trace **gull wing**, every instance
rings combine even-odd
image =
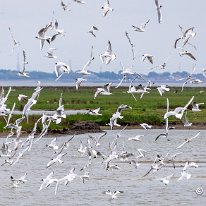
[[[110,55],[112,52],[112,48],[110,40],[109,42],[108,40],[107,51]]]

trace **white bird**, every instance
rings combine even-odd
[[[52,28],[52,23],[48,24],[46,26],[39,30],[38,34],[39,35],[34,38],[41,40],[40,41],[40,48],[42,51],[44,44],[44,43],[46,40],[49,44],[51,37],[47,37],[46,35],[46,31],[47,32],[49,28]]]
[[[28,96],[21,94],[19,94],[18,97],[18,99],[20,102],[25,100],[29,97]]]
[[[204,105],[204,103],[199,103],[193,102],[192,105],[192,111],[194,112],[198,112],[202,110],[200,108],[199,109],[200,105]]]
[[[72,0],[75,2],[81,4],[85,4],[85,1],[81,0]]]
[[[153,55],[149,54],[143,54],[142,57],[142,59],[140,60],[145,61],[147,59],[152,65],[153,63]]]
[[[64,0],[61,0],[61,5],[63,10],[66,11],[70,11],[70,9],[68,9],[68,5],[69,7],[70,3],[65,4],[63,1]]]
[[[139,153],[139,155],[135,158],[139,159],[145,157],[145,156],[147,152],[146,150],[141,149],[137,149],[137,150]]]
[[[58,179],[56,179],[52,178],[54,173],[53,170],[50,174],[49,172],[49,175],[44,179],[41,180],[43,181],[39,189],[40,192],[43,188],[46,188],[52,184],[53,183],[58,181]]]
[[[140,137],[143,137],[145,135],[137,135],[133,137],[129,137],[128,140],[131,141],[131,140],[134,141],[141,141]]]
[[[191,162],[187,161],[185,164],[185,165],[183,169],[183,171],[186,171],[189,167],[193,167],[198,168],[198,166],[195,162]]]
[[[14,37],[10,27],[9,26],[9,31],[11,36],[13,45],[12,49],[12,53],[13,53],[16,46],[20,45],[20,44]]]
[[[46,55],[45,56],[45,57],[50,58],[56,58],[58,57],[53,54],[56,49],[57,48],[49,48],[49,50],[48,50]]]
[[[56,62],[55,65],[55,71],[57,79],[56,80],[60,79],[60,78],[64,73],[68,73],[69,74],[71,70],[71,68],[69,67],[70,66],[62,62]]]
[[[183,50],[179,52],[179,55],[182,56],[186,55],[187,56],[191,58],[196,61],[196,59],[192,53],[185,50]]]
[[[59,146],[58,148],[57,142],[57,138],[56,137],[49,143],[51,144],[46,144],[46,147],[53,148],[51,149],[58,150]]]
[[[111,8],[109,0],[106,0],[106,1],[102,7],[101,8],[103,11],[103,16],[106,16],[107,15],[109,11],[113,11],[115,9]]]
[[[113,94],[110,92],[110,88],[112,84],[111,82],[106,84],[102,87],[104,88],[97,88],[97,89],[94,95],[94,99],[96,99],[97,95],[101,94],[104,95],[109,95]]]
[[[146,130],[153,128],[152,127],[152,125],[148,125],[147,123],[141,123],[140,126]]]
[[[134,31],[141,32],[145,32],[146,25],[149,23],[150,19],[148,20],[140,26],[136,26],[132,25],[132,26],[134,29]]]
[[[26,67],[25,67],[27,63],[28,65],[28,62],[26,60],[26,54],[24,50],[23,51],[23,67],[22,71],[20,71],[16,74],[19,76],[25,77],[29,77],[29,75],[27,74],[30,74],[26,71]]]
[[[89,135],[89,138],[93,140],[95,144],[96,147],[100,146],[100,143],[99,143],[102,138],[107,134],[106,130],[105,132],[100,134],[100,135],[96,137],[91,135]]]
[[[167,87],[167,85],[159,85],[161,86],[157,87],[157,89],[161,96],[162,96],[165,91],[170,91],[170,88]]]
[[[100,106],[99,108],[92,110],[90,109],[88,112],[88,114],[95,116],[99,116],[103,115],[99,113],[100,111]]]
[[[193,139],[197,138],[200,134],[200,133],[199,131],[196,135],[188,139],[184,139],[186,140],[175,149],[180,149],[182,147],[187,143],[191,142]]]
[[[73,181],[77,176],[78,175],[74,173],[75,169],[76,168],[72,168],[69,173],[70,174],[68,174],[62,178],[57,180],[56,183],[55,192],[55,196],[57,193],[59,184],[62,182],[64,182],[65,185],[69,184],[68,183]]]
[[[190,174],[185,171],[183,171],[182,170],[181,175],[178,179],[178,181],[180,181],[184,179],[188,179],[187,180],[191,178],[191,174]]]
[[[26,183],[28,180],[25,178],[27,177],[27,173],[24,174],[24,175],[19,178],[15,179],[14,180],[13,176],[10,177],[12,182]]]
[[[176,110],[166,112],[164,116],[164,120],[165,119],[171,116],[175,116],[176,118],[181,119],[185,111],[185,109],[186,111],[193,100],[194,99],[194,95],[184,107],[178,107],[174,109]],[[167,102],[167,106],[169,103],[169,99]]]
[[[89,59],[82,69],[83,70],[81,70],[76,73],[83,75],[88,75],[92,73],[88,72],[88,68],[94,59],[93,52],[93,47],[92,45],[91,50],[90,59]]]
[[[52,165],[57,162],[62,163],[64,162],[60,159],[68,153],[61,153],[59,154],[54,158],[53,158],[48,162],[47,167],[47,168],[51,166]]]
[[[117,195],[125,192],[121,191],[115,191],[113,192],[109,190],[102,192],[107,195],[110,195],[112,200],[117,198]]]
[[[125,32],[125,34],[128,40],[130,45],[131,45],[132,51],[133,61],[135,58],[135,50],[134,52],[135,45],[132,43],[128,33],[129,32]]]
[[[161,10],[162,6],[160,5],[159,4],[159,0],[155,0],[156,10],[157,8],[158,22],[161,23],[162,21],[162,17]]]
[[[191,127],[192,123],[189,122],[187,118],[187,111],[186,111],[184,116],[183,123],[184,127]]]
[[[194,37],[195,35],[196,37],[196,32],[194,32],[194,27],[189,28],[184,31],[182,27],[182,26],[179,25],[180,30],[181,28],[182,36],[175,40],[174,48],[177,48],[177,43],[180,41],[178,40],[182,40],[182,45],[179,47],[178,48],[182,48],[187,44],[188,44],[195,48],[196,50],[196,47],[189,42],[190,38]]]
[[[161,183],[162,182],[166,185],[168,185],[171,179],[174,175],[175,174],[170,174],[172,175],[169,175],[165,177],[158,179],[158,181],[159,179]]]
[[[102,54],[100,54],[100,58],[103,64],[104,62],[106,65],[110,63],[112,61],[116,59],[116,55],[112,52],[112,46],[110,41],[108,41],[107,48],[107,50]]]
[[[85,172],[83,175],[79,176],[80,178],[80,180],[81,178],[84,184],[85,182],[85,180],[89,180],[90,179],[89,172]]]
[[[83,82],[87,81],[87,79],[81,78],[77,78],[75,83],[76,89],[77,90],[78,90],[82,82]]]
[[[96,31],[98,31],[98,28],[96,26],[92,26],[88,32],[89,33],[93,36],[96,37],[95,32]]]

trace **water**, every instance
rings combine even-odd
[[[37,80],[22,80],[24,81],[18,80],[10,81],[6,80],[8,81],[0,81],[0,86],[7,87],[36,87],[37,85]],[[42,80],[41,82],[41,86],[44,87],[75,87],[75,82],[71,82],[57,81],[53,80],[55,81]],[[182,87],[183,81],[173,82],[164,81],[160,82],[155,82],[155,85],[153,86],[159,86],[163,84],[165,84],[169,86],[170,87]],[[91,82],[87,81],[89,82],[84,82],[84,84],[80,87],[95,87],[102,86],[108,82]],[[205,83],[201,83],[199,84],[191,84],[185,85],[185,89],[187,87],[205,87]],[[129,87],[130,82],[125,83],[124,81],[122,84],[122,86]],[[118,85],[119,81],[115,81],[114,83],[113,81],[113,86],[114,86]]]
[[[60,206],[71,205],[153,205],[205,205],[206,195],[206,154],[205,150],[206,140],[205,136],[206,131],[202,130],[200,134],[197,138],[186,144],[180,149],[176,149],[185,139],[194,136],[199,131],[177,130],[171,131],[169,135],[170,142],[162,137],[155,142],[154,139],[163,130],[140,130],[134,129],[123,131],[118,141],[117,148],[118,152],[122,151],[123,145],[126,151],[131,152],[138,156],[137,148],[141,148],[147,151],[146,157],[140,160],[140,166],[136,169],[134,166],[119,160],[112,161],[122,169],[110,171],[105,171],[105,164],[101,157],[92,160],[92,165],[85,170],[90,172],[90,179],[83,184],[79,176],[66,186],[62,184],[59,188],[57,195],[54,195],[55,186],[54,184],[40,191],[41,179],[45,178],[53,170],[55,178],[61,178],[69,173],[70,169],[75,168],[75,173],[79,175],[85,174],[80,169],[85,166],[88,160],[88,156],[83,156],[77,152],[81,141],[86,145],[88,134],[78,135],[71,141],[69,147],[66,151],[67,155],[63,157],[64,164],[57,163],[48,168],[46,166],[50,159],[53,153],[52,149],[46,147],[45,145],[50,143],[53,137],[49,138],[46,137],[42,139],[32,147],[31,151],[25,154],[16,165],[12,166],[5,165],[0,168],[0,180],[1,184],[0,201],[0,205],[19,205],[24,206],[35,205],[56,205]],[[170,162],[164,167],[155,173],[150,173],[147,177],[141,178],[150,168],[151,164],[157,153],[164,155],[169,152],[173,154],[180,151],[184,152],[176,157],[177,162],[175,171]],[[109,152],[108,146],[120,131],[114,130],[112,131],[107,131],[107,135],[102,138],[98,150],[107,156]],[[177,181],[186,161],[195,161],[200,166],[197,168],[189,168],[188,172],[192,175],[190,180]],[[12,188],[10,178],[11,175],[16,178],[22,176],[25,172],[29,173],[27,177],[28,181],[17,188]],[[117,199],[110,201],[110,196],[102,193],[109,189],[112,191],[121,190],[125,193],[119,195]],[[171,174],[174,173],[174,177],[167,186],[157,179]],[[128,141],[128,137],[132,137],[138,134],[143,134],[142,141],[138,142]],[[72,136],[57,136],[57,144],[60,145]],[[200,185],[205,190],[203,195],[197,195],[195,191]],[[0,162],[1,164],[5,161],[1,156]],[[5,140],[1,137],[0,144]],[[99,134],[91,134],[95,137]]]
[[[29,115],[43,115],[43,113],[48,115],[52,115],[56,113],[56,111],[53,111],[49,110],[51,111],[43,110],[30,110],[29,113]],[[86,110],[82,109],[83,110],[64,110],[64,113],[67,115],[84,114],[88,113],[89,110]],[[22,113],[22,111],[15,110],[14,112],[13,110],[13,114],[17,114],[21,115]]]

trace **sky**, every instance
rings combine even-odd
[[[206,5],[206,1],[178,0],[159,0],[160,5],[162,5],[162,22],[160,25],[157,20],[157,13],[154,0],[110,0],[110,4],[114,11],[108,13],[104,18],[101,8],[106,0],[85,0],[85,4],[79,4],[71,0],[64,0],[65,3],[70,2],[69,7],[71,11],[64,11],[61,6],[60,0],[0,0],[0,68],[5,69],[16,69],[18,62],[22,66],[23,59],[22,51],[25,50],[28,62],[27,71],[37,71],[54,72],[54,63],[60,61],[70,65],[71,69],[74,71],[81,69],[89,59],[90,55],[91,46],[95,47],[93,51],[95,59],[89,67],[89,70],[96,72],[102,71],[112,71],[117,72],[121,70],[120,62],[126,67],[133,67],[133,71],[145,74],[152,71],[159,72],[192,71],[194,66],[199,74],[206,65],[205,59],[206,53],[206,28],[205,23],[206,15],[205,11]],[[58,36],[55,41],[50,44],[45,43],[44,47],[41,51],[39,45],[39,40],[34,37],[38,35],[38,31],[53,19],[57,19],[60,28],[64,28],[65,36]],[[190,42],[196,46],[196,50],[192,47],[186,44],[185,49],[190,52],[196,57],[197,62],[187,56],[180,57],[178,49],[174,49],[174,43],[176,39],[182,35],[178,25],[181,25],[185,30],[193,26],[197,34]],[[116,54],[116,59],[107,65],[101,62],[99,55],[106,51],[108,39],[111,43],[113,52]],[[150,18],[145,32],[139,33],[133,30],[132,25],[139,26]],[[125,34],[126,30],[128,32],[131,40],[134,43],[136,56],[135,60],[132,59],[132,55],[131,48]],[[55,52],[57,59],[49,59],[44,56],[49,48],[57,48]],[[141,62],[141,56],[146,53],[153,54],[153,65],[147,61]],[[12,39],[8,28],[11,27],[14,38],[21,44],[12,51]],[[93,24],[100,30],[96,32],[96,39],[88,32]],[[158,68],[152,69],[151,68],[161,64],[168,58],[166,70],[162,70]]]

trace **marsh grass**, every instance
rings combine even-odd
[[[132,110],[126,110],[121,113],[125,117],[117,122],[121,124],[137,125],[143,122],[154,125],[163,125],[164,121],[163,117],[166,110],[166,98],[169,98],[170,111],[179,106],[184,106],[189,101],[192,96],[195,96],[195,102],[205,102],[206,96],[206,92],[205,88],[185,88],[183,92],[180,92],[182,88],[171,88],[170,92],[167,92],[161,97],[154,86],[149,93],[144,95],[142,99],[139,98],[140,95],[136,94],[137,101],[135,101],[131,94],[127,93],[128,88],[124,87],[116,89],[111,88],[112,95],[106,96],[98,95],[96,99],[94,99],[94,94],[97,88],[87,87],[80,87],[79,91],[76,91],[74,87],[60,87],[56,88],[46,87],[41,92],[38,101],[32,108],[32,110],[57,110],[59,98],[61,93],[63,94],[63,103],[66,110],[94,109],[100,107],[101,109],[102,116],[93,116],[85,114],[68,115],[66,119],[63,119],[60,125],[51,124],[51,129],[55,129],[70,128],[76,121],[94,121],[100,125],[104,125],[108,123],[111,116],[116,110],[119,105],[126,104],[132,107]],[[8,108],[12,107],[14,102],[16,102],[16,109],[22,111],[23,108],[27,101],[20,103],[17,98],[19,94],[25,94],[30,98],[34,90],[32,87],[13,87],[7,102]],[[202,112],[188,112],[188,117],[189,121],[198,124],[206,123],[206,105],[201,105]],[[29,122],[23,121],[22,126],[23,130],[30,131],[32,130],[34,123],[40,116],[29,116]],[[181,124],[183,120],[178,120],[172,117],[169,120],[170,123]],[[0,131],[4,131],[5,121],[1,116]],[[11,121],[15,121],[18,116],[14,116]],[[6,91],[9,88],[5,88]],[[38,128],[40,131],[41,127]]]

